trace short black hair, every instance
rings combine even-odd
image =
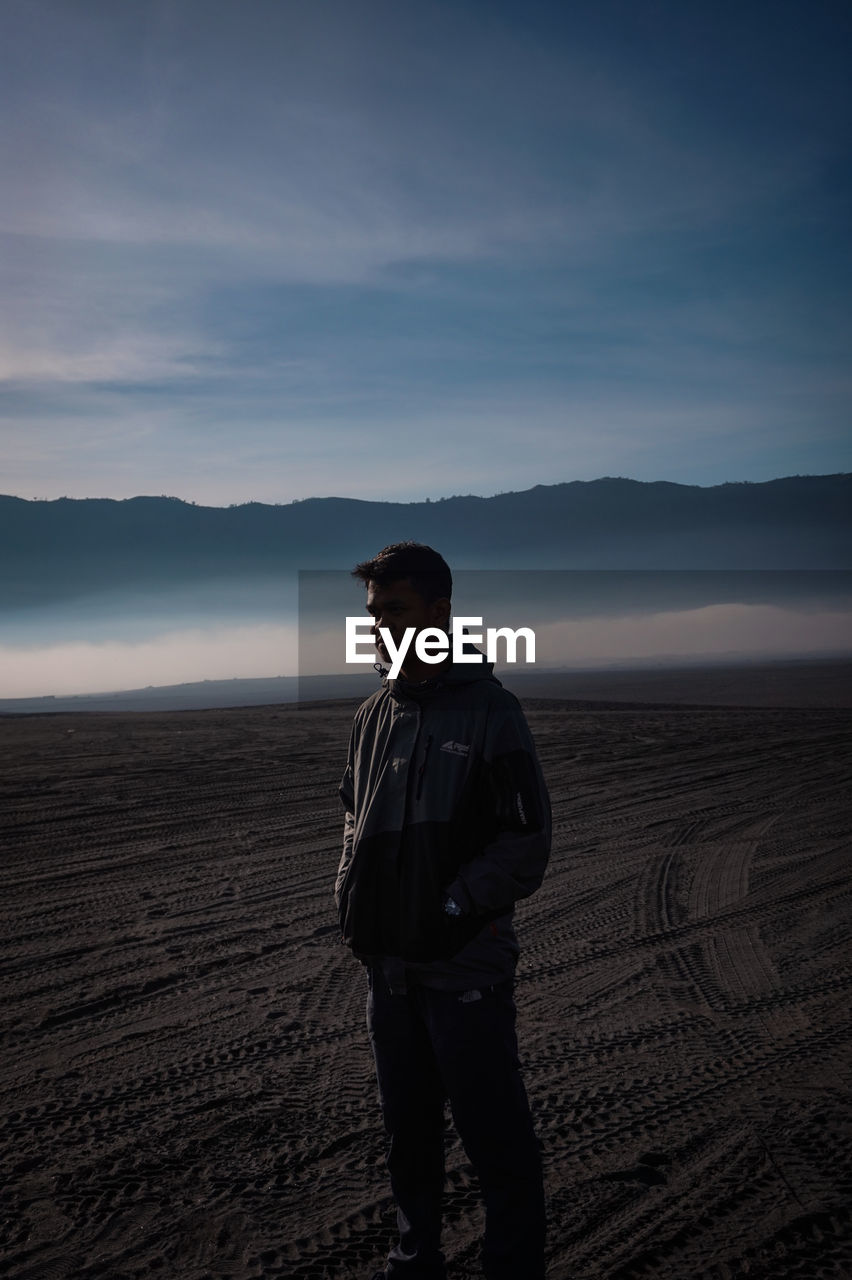
[[[371,580],[383,586],[400,579],[408,579],[427,604],[445,597],[450,599],[452,591],[452,576],[448,565],[441,555],[429,546],[413,541],[406,541],[386,546],[373,557],[358,564],[352,571],[352,575],[367,585]]]

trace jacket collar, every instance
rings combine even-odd
[[[445,688],[464,685],[480,681],[489,681],[498,684],[502,683],[493,674],[494,663],[485,661],[484,654],[480,663],[455,663],[451,661],[441,668],[435,676],[418,683],[409,682],[401,676],[394,680],[387,678],[387,669],[376,663],[376,669],[383,678],[383,682],[391,696],[399,700],[410,700],[418,702],[427,700]]]

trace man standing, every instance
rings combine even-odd
[[[487,1211],[482,1257],[486,1280],[544,1280],[545,1217],[540,1155],[518,1062],[513,983],[519,948],[512,926],[514,901],[532,894],[541,884],[550,848],[550,804],[529,730],[518,702],[492,674],[492,663],[452,661],[448,653],[438,665],[421,662],[411,643],[398,679],[388,680],[356,712],[340,794],[346,811],[343,850],[335,890],[343,938],[368,970],[367,1024],[376,1066],[383,1120],[390,1140],[387,1161],[400,1237],[375,1280],[443,1280],[446,1274],[440,1245],[444,1167],[444,1103],[448,1100],[462,1144],[478,1174]],[[413,542],[389,546],[352,571],[367,587],[367,610],[398,648],[407,628],[448,630],[452,581],[446,561],[431,548]],[[390,658],[381,637],[375,643],[383,662]]]

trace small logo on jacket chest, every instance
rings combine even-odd
[[[440,748],[441,751],[445,751],[453,755],[465,757],[469,755],[470,749],[470,745],[453,740],[447,740]]]

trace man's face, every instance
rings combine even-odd
[[[378,633],[380,627],[386,628],[390,633],[395,646],[399,646],[407,628],[414,627],[416,634],[428,627],[438,627],[447,630],[451,602],[444,597],[428,604],[412,585],[409,579],[403,578],[384,585],[372,581],[368,583],[366,608],[374,620],[373,634],[375,638],[377,651],[383,662],[390,663],[391,659]],[[401,671],[409,678],[422,675],[420,663],[414,654],[414,636]],[[425,674],[434,674],[435,667],[425,667]]]

